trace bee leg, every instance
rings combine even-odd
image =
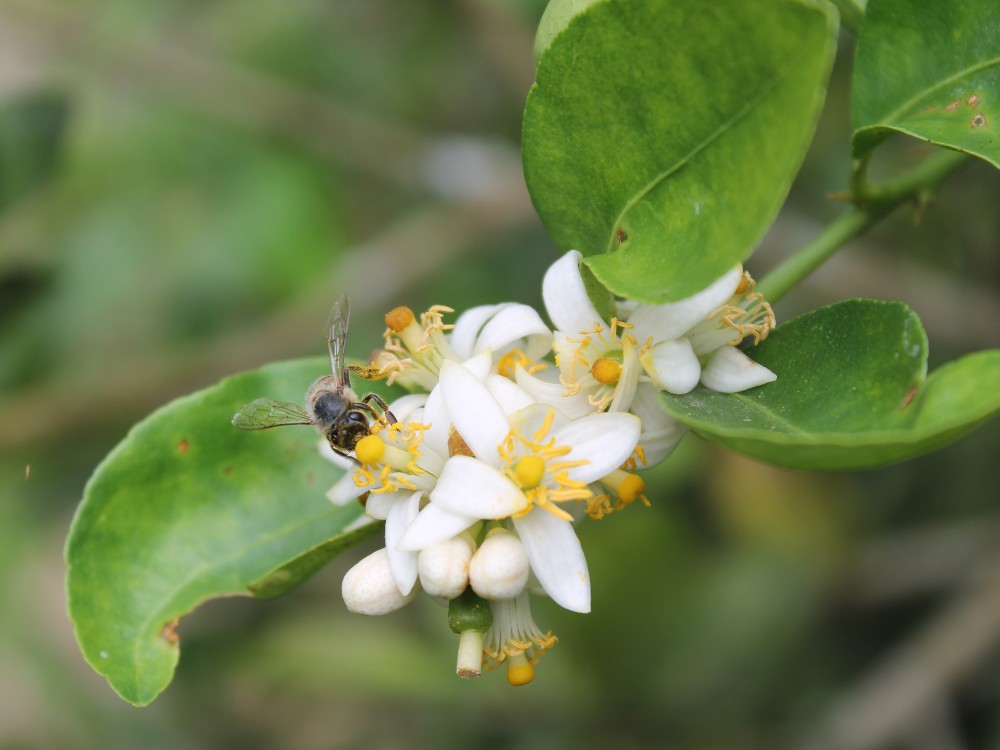
[[[328,439],[328,443],[334,452],[350,460],[360,468],[363,464],[351,453],[333,444],[332,440]]]
[[[374,401],[379,408],[380,408],[390,424],[394,424],[399,422],[389,409],[388,405],[377,393],[369,393],[360,402],[371,409],[370,402]]]

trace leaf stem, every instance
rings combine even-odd
[[[882,219],[903,203],[914,199],[922,206],[934,190],[948,177],[969,160],[968,154],[950,150],[943,150],[925,160],[902,176],[881,185],[865,184],[863,194],[851,196],[856,206],[835,220],[816,237],[775,268],[760,281],[758,289],[771,303],[776,302],[848,242]]]
[[[865,12],[865,4],[864,0],[832,0],[832,4],[836,6],[839,12],[841,25],[856,37],[860,30],[863,20]]]

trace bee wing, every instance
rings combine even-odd
[[[333,307],[330,316],[330,322],[328,330],[327,343],[331,366],[333,375],[336,379],[340,390],[351,385],[349,371],[345,364],[345,351],[349,325],[350,313],[348,298],[343,294]]]
[[[300,407],[295,404],[287,402],[280,402],[267,398],[259,398],[250,403],[243,406],[232,418],[232,424],[240,429],[249,430],[257,430],[280,426],[293,425],[308,425],[312,423],[307,413]]]

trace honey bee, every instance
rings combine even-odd
[[[332,310],[327,338],[327,346],[333,375],[319,377],[307,390],[304,409],[293,403],[276,401],[269,398],[260,398],[242,407],[232,418],[232,425],[245,430],[258,430],[290,425],[311,425],[327,439],[332,449],[339,454],[356,461],[351,454],[360,440],[371,433],[372,422],[382,419],[392,424],[397,421],[384,400],[373,392],[360,399],[351,386],[350,377],[351,367],[345,365],[345,348],[348,332],[350,311],[347,296],[342,296]]]

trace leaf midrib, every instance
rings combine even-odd
[[[991,67],[1000,65],[1000,55],[976,65],[965,68],[948,77],[941,80],[934,85],[921,91],[906,101],[890,113],[875,119],[885,122],[894,121],[902,117],[919,102],[937,91],[946,87],[959,80]],[[882,124],[876,121],[860,127],[870,127]]]
[[[628,200],[613,222],[607,246],[607,252],[613,252],[617,239],[617,229],[621,224],[624,216],[636,205],[653,191],[660,184],[688,164],[699,154],[734,128],[753,111],[760,102],[785,79],[794,66],[790,64],[778,70],[774,76],[765,82],[759,90],[745,105],[677,161],[654,177],[649,183]],[[808,54],[804,51],[795,59],[796,64]]]

